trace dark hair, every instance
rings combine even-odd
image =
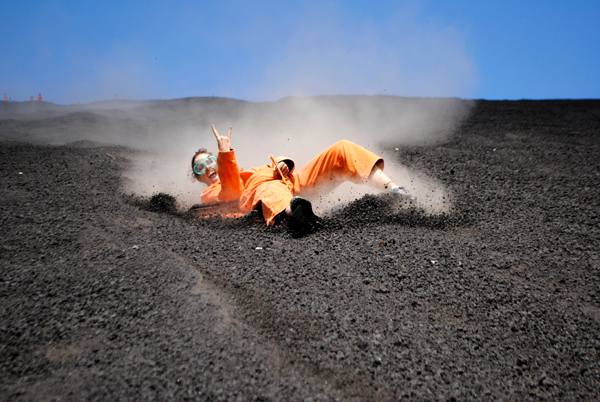
[[[194,162],[197,155],[205,153],[206,154],[212,155],[212,152],[209,152],[206,148],[202,147],[203,148],[200,148],[194,153],[192,158],[191,160],[191,164],[192,172],[193,176],[197,177],[198,176],[194,171],[193,166],[194,168]]]

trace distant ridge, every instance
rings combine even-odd
[[[232,98],[209,96],[205,96],[164,99],[133,100],[127,99],[103,100],[85,103],[63,105],[45,101],[20,101],[0,102],[0,119],[28,119],[33,117],[37,119],[53,117],[61,114],[77,112],[127,112],[131,111],[148,112],[159,110],[167,112],[173,112],[180,111],[185,112],[205,110],[228,110],[234,112],[244,107],[259,107],[266,105],[288,105],[294,103],[314,102],[325,105],[348,106],[352,104],[372,104],[372,107],[402,105],[409,103],[424,105],[434,105],[449,102],[470,103],[474,102],[495,103],[517,103],[534,104],[567,102],[571,103],[600,102],[600,99],[560,99],[538,100],[523,99],[519,100],[498,100],[421,97],[410,97],[390,95],[319,95],[317,96],[288,96],[272,101],[250,101]]]

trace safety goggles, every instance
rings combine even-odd
[[[215,169],[216,165],[217,158],[213,155],[207,155],[197,160],[193,165],[193,171],[195,175],[200,176],[204,175],[208,167]]]

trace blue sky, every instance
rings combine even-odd
[[[172,98],[190,96],[223,96],[254,100],[268,100],[290,95],[343,94],[387,94],[409,96],[450,96],[493,99],[600,98],[600,1],[460,1],[108,1],[30,1],[0,0],[0,92],[20,101],[41,92],[47,100],[64,104],[116,98]]]

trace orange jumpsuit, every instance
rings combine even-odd
[[[233,150],[226,152],[219,152],[217,159],[217,171],[220,179],[206,188],[201,195],[202,204],[209,204],[230,202],[238,200],[238,208],[241,213],[247,213],[256,207],[258,203],[262,202],[262,211],[265,221],[269,225],[273,224],[275,216],[284,210],[290,203],[292,197],[299,194],[312,192],[323,186],[334,186],[344,181],[359,183],[366,182],[376,164],[383,169],[383,159],[365,148],[346,140],[340,140],[315,157],[304,167],[298,173],[296,169],[287,175],[288,183],[283,181],[272,164],[260,166],[250,170],[240,170]],[[278,158],[278,162],[288,158]]]

